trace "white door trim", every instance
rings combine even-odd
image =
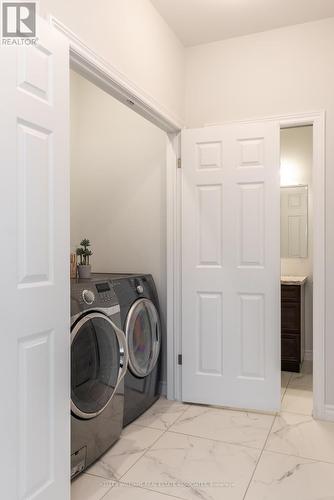
[[[50,24],[66,36],[69,42],[71,67],[100,88],[153,123],[166,132],[166,172],[167,236],[167,380],[161,382],[161,387],[170,399],[181,399],[181,393],[178,389],[180,385],[180,370],[175,361],[177,354],[180,350],[179,344],[181,340],[180,329],[180,270],[179,263],[180,225],[179,214],[180,192],[179,187],[180,171],[177,167],[177,161],[180,155],[180,148],[179,133],[182,127],[177,118],[173,116],[151,97],[96,53],[71,30],[55,17],[51,15],[49,19]],[[165,387],[167,382],[167,392]]]
[[[304,113],[284,116],[279,119],[281,128],[286,128],[294,126],[313,125],[313,159],[312,172],[313,194],[313,229],[314,233],[313,244],[313,414],[315,418],[333,420],[333,415],[332,408],[327,408],[326,404],[325,387],[326,383],[325,372],[326,368],[325,345],[326,282],[325,265],[325,258],[326,256],[325,245],[325,131],[325,111],[310,113]]]
[[[321,419],[334,420],[333,407],[326,406],[325,397],[325,290],[326,283],[325,276],[325,110],[324,111],[310,112],[262,117],[258,117],[258,121],[271,120],[277,120],[282,128],[305,125],[313,125],[313,150],[314,208],[314,246],[313,250],[314,260],[313,331],[314,344],[313,355],[314,365],[313,369],[314,377],[314,417]],[[180,293],[180,283],[174,279],[174,351],[168,351],[168,355],[173,357],[169,365],[174,364],[174,371],[170,371],[170,378],[169,382],[170,388],[174,388],[174,392],[168,392],[169,398],[181,399],[181,374],[177,367],[177,356],[181,342],[181,330],[180,326],[182,309]],[[174,224],[179,226],[180,214],[180,207],[179,196],[181,181],[180,175],[176,180],[176,186],[172,192],[175,213]],[[174,248],[174,274],[179,273],[181,258],[180,237],[173,242]],[[223,125],[230,123],[245,123],[254,122],[254,119],[207,124],[204,126]],[[179,234],[174,226],[174,238]],[[172,245],[171,240],[168,245]]]
[[[71,67],[84,76],[93,83],[146,118],[150,121],[169,133],[176,133],[183,127],[178,119],[174,116],[151,96],[135,84],[131,80],[93,50],[70,29],[54,16],[50,15],[49,20],[50,24],[65,35],[69,42],[70,50],[70,61]]]
[[[181,333],[181,170],[178,163],[181,153],[181,147],[180,134],[171,134],[168,139],[169,141],[167,152],[167,265],[167,398],[172,399],[181,400],[181,368],[177,361],[178,354],[181,353],[181,342],[182,338]]]

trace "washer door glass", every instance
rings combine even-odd
[[[129,356],[129,367],[133,374],[139,377],[145,377],[153,370],[157,362],[159,356],[161,341],[161,328],[158,313],[153,303],[147,299],[140,299],[133,304],[128,314],[126,325],[126,335],[128,344]]]
[[[72,411],[78,416],[84,418],[91,418],[101,413],[110,400],[118,383],[121,360],[121,350],[115,330],[111,321],[106,317],[98,313],[86,315],[77,323],[72,331],[71,358],[71,385]]]

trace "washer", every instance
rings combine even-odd
[[[72,478],[84,470],[110,448],[112,444],[119,439],[123,425],[124,407],[124,377],[127,369],[128,357],[127,343],[125,335],[121,328],[120,306],[112,285],[109,280],[71,280],[71,474]]]
[[[129,365],[125,380],[124,427],[133,421],[145,412],[160,396],[159,388],[161,364],[161,326],[159,305],[157,293],[153,277],[149,274],[108,274],[108,278],[112,283],[120,304],[122,324],[126,336],[129,356]]]

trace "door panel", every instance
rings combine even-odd
[[[221,186],[216,185],[197,186],[197,208],[198,212],[197,216],[198,228],[198,266],[213,267],[221,266],[222,257],[221,232],[222,223],[221,218],[222,197]]]
[[[239,267],[263,267],[264,263],[264,192],[263,183],[252,183],[250,184],[238,183],[240,206],[236,208],[239,212],[239,238],[238,245]]]
[[[197,351],[199,356],[197,369],[199,373],[213,373],[222,374],[223,370],[223,364],[222,341],[221,335],[222,321],[222,295],[215,293],[199,293],[197,305],[198,323],[198,339],[199,345]]]
[[[65,39],[40,18],[38,46],[3,47],[0,51],[1,81],[0,94],[0,143],[2,180],[0,190],[0,210],[1,226],[5,239],[2,249],[2,285],[1,304],[3,361],[1,365],[1,380],[6,381],[3,399],[6,409],[2,416],[1,434],[2,462],[1,496],[7,499],[66,500],[70,497],[69,462],[70,385],[69,380],[69,218],[69,125],[68,120],[69,98],[69,48]]]
[[[279,158],[279,124],[274,122],[268,122],[188,130],[182,133],[182,315],[182,399],[186,401],[265,410],[278,410],[280,400],[280,223]]]
[[[243,377],[254,378],[263,378],[265,374],[264,351],[265,342],[264,333],[264,294],[239,294],[240,304],[240,319],[241,325],[240,329],[241,337],[241,354],[242,358],[241,371],[240,375]]]
[[[44,129],[35,124],[26,122],[19,119],[17,132],[18,144],[18,251],[19,286],[52,280],[52,260],[50,253],[52,244],[50,240],[53,214],[53,208],[51,204],[52,197],[51,195],[53,171],[51,162],[52,134],[51,130]]]

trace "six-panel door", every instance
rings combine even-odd
[[[1,461],[1,497],[7,500],[68,500],[70,491],[69,470],[69,413],[70,409],[69,358],[70,335],[69,330],[69,130],[68,118],[69,102],[69,48],[65,39],[40,18],[37,46],[1,47],[0,52],[1,76],[0,116],[1,166],[0,218],[3,233],[1,294],[2,346],[1,378],[2,382]]]
[[[279,124],[272,122],[186,130],[182,134],[182,352],[183,356],[182,375],[182,397],[185,401],[264,410],[278,410],[280,398],[280,237],[279,146]]]

